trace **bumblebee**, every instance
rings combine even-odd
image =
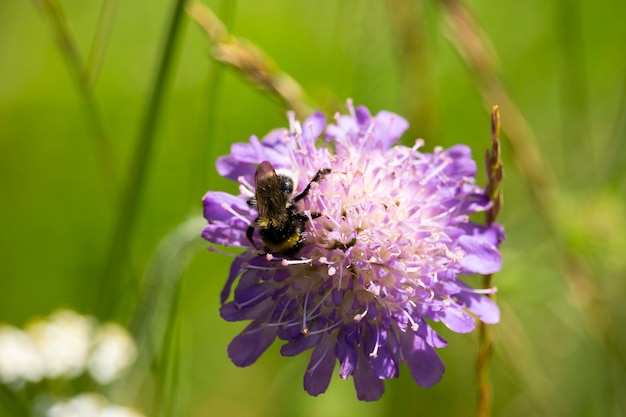
[[[255,196],[248,201],[249,205],[258,209],[258,216],[248,228],[246,234],[249,241],[257,248],[252,238],[255,229],[258,230],[266,251],[290,255],[295,253],[304,245],[305,233],[305,226],[309,219],[300,209],[298,202],[308,195],[312,184],[319,181],[331,171],[327,168],[320,169],[302,192],[293,197],[294,183],[292,178],[282,173],[278,174],[270,162],[264,161],[258,165],[255,175]],[[319,218],[322,213],[311,213],[311,218]]]

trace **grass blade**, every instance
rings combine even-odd
[[[105,53],[112,30],[118,3],[118,0],[103,0],[102,7],[97,28],[94,36],[92,45],[83,76],[85,85],[91,90],[93,89],[97,79],[104,60]]]
[[[59,3],[55,0],[35,0],[37,5],[48,20],[56,36],[59,47],[81,96],[83,100],[87,118],[90,126],[93,131],[93,144],[97,162],[103,178],[106,190],[112,200],[115,196],[116,175],[113,160],[113,148],[104,128],[93,92],[84,75],[84,64],[79,52],[75,38],[70,30],[68,22]]]
[[[139,205],[145,185],[149,162],[152,155],[155,134],[168,76],[173,65],[175,44],[181,25],[185,0],[174,0],[160,55],[158,59],[156,73],[151,88],[132,159],[128,181],[120,202],[117,221],[109,250],[109,254],[102,283],[103,287],[100,298],[100,314],[105,317],[109,316],[113,307],[113,301],[119,298],[114,296],[123,284],[119,282],[123,274],[123,270],[127,263],[130,243],[130,239],[133,233]]]

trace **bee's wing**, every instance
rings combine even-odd
[[[261,183],[267,180],[272,178],[270,177],[278,177],[273,166],[270,162],[266,161],[262,161],[258,166],[256,170],[255,177],[255,184],[258,185],[261,181]]]
[[[259,217],[268,217],[272,218],[281,217],[286,213],[286,198],[280,187],[280,180],[274,168],[271,163],[267,161],[263,161],[258,166],[255,175],[255,193],[256,201]]]

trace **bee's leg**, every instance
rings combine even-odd
[[[295,218],[302,222],[306,223],[309,219],[310,218],[306,215],[302,213],[297,213],[293,216],[295,216]],[[319,212],[312,212],[314,213],[310,213],[311,218],[314,219],[321,217],[323,214]]]
[[[258,248],[256,244],[253,239],[252,239],[255,228],[254,226],[256,223],[258,219],[258,218],[247,228],[246,235],[246,236],[250,242],[251,242],[254,247],[254,248],[258,250]]]
[[[311,185],[316,182],[319,182],[323,177],[331,172],[332,171],[328,168],[323,168],[325,169],[320,169],[302,192],[293,198],[293,201],[298,201],[307,196],[310,190]]]

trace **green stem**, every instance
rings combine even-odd
[[[618,192],[623,195],[626,191],[626,164],[623,163],[623,155],[626,155],[626,142],[622,139],[626,137],[626,66],[623,70],[623,74],[621,82],[621,89],[617,114],[611,130],[611,139],[603,151],[602,160],[607,162],[601,165],[603,182],[610,182],[616,184]]]
[[[198,198],[207,188],[210,173],[214,171],[210,160],[216,153],[218,141],[214,139],[217,112],[220,94],[220,88],[221,82],[224,72],[224,66],[212,60],[207,84],[208,98],[208,108],[206,114],[206,122],[203,129],[206,133],[198,135],[197,154],[197,162],[191,165],[193,170],[190,183],[190,199],[196,208]],[[223,0],[221,4],[221,14],[224,25],[227,30],[231,30],[235,14],[237,2],[236,0]]]
[[[611,318],[608,306],[598,288],[597,281],[583,256],[563,239],[562,220],[559,216],[558,206],[559,200],[559,185],[549,164],[545,161],[531,128],[518,107],[505,89],[496,65],[497,59],[491,43],[469,12],[462,0],[439,0],[452,34],[451,41],[475,78],[478,90],[486,103],[498,103],[506,112],[507,117],[504,130],[511,149],[511,155],[520,173],[530,190],[534,205],[548,228],[548,232],[555,238],[559,251],[559,256],[565,267],[563,276],[568,285],[574,300],[578,300],[575,305],[580,312],[583,318],[594,318],[585,321],[588,333],[604,343],[615,334],[615,326]]]
[[[599,162],[596,153],[597,146],[595,141],[588,139],[592,136],[588,105],[589,101],[587,76],[586,69],[585,48],[579,47],[584,43],[584,39],[581,18],[581,6],[579,0],[559,0],[557,4],[555,13],[556,21],[554,26],[560,55],[560,90],[561,100],[559,106],[561,117],[561,142],[563,155],[567,155],[572,165],[566,167],[568,173],[579,181],[593,179],[597,181],[598,176],[597,167]],[[568,149],[579,149],[583,152],[571,153]]]
[[[205,242],[200,237],[198,232],[207,223],[202,217],[198,216],[189,219],[170,232],[162,239],[144,273],[141,297],[128,327],[135,339],[139,348],[139,354],[135,365],[126,379],[116,389],[115,394],[126,402],[133,402],[141,384],[148,373],[156,355],[164,358],[163,345],[168,339],[164,336],[171,325],[172,316],[177,308],[180,286],[179,282],[184,268],[196,253],[205,248]]]
[[[487,183],[485,189],[485,194],[490,200],[492,204],[485,213],[485,222],[488,227],[494,223],[500,211],[503,202],[501,187],[503,179],[503,167],[501,159],[501,149],[499,140],[500,128],[500,115],[498,106],[493,106],[491,116],[491,147],[487,149],[485,156],[485,166],[487,174]],[[476,363],[478,390],[477,417],[491,417],[492,407],[493,389],[490,376],[490,364],[493,353],[495,336],[492,327],[481,321],[479,321],[479,345]],[[492,287],[493,274],[483,275],[482,289],[488,289]],[[488,298],[495,299],[494,294],[488,294]]]
[[[181,25],[185,0],[174,0],[167,31],[157,66],[157,70],[153,83],[132,160],[129,178],[120,203],[118,218],[110,248],[103,281],[103,290],[100,294],[101,309],[100,313],[105,317],[111,314],[113,300],[117,299],[115,290],[120,288],[118,282],[127,262],[130,240],[134,230],[139,205],[145,184],[149,160],[152,155],[156,127],[165,89],[166,81],[171,70],[174,53],[175,41]]]
[[[184,415],[181,411],[182,404],[179,387],[181,375],[180,362],[182,358],[180,354],[182,349],[182,322],[179,308],[183,290],[182,279],[177,279],[175,287],[166,330],[163,336],[163,348],[160,359],[160,370],[162,371],[159,379],[160,383],[158,389],[159,395],[161,399],[161,404],[159,408],[159,416],[171,416]]]
[[[476,366],[477,375],[478,393],[477,417],[487,417],[491,416],[493,393],[493,389],[490,376],[490,362],[493,355],[494,339],[493,331],[490,326],[480,321],[479,324],[479,347],[477,355]],[[491,288],[492,284],[492,275],[483,275],[483,288]],[[493,299],[492,295],[488,296]]]
[[[91,87],[84,76],[84,66],[75,40],[69,29],[69,25],[61,7],[55,0],[34,0],[48,19],[53,29],[62,54],[66,62],[85,105],[86,116],[93,131],[94,138],[93,142],[94,150],[99,168],[103,177],[108,196],[113,199],[116,180],[113,162],[113,150],[112,145],[105,131]]]
[[[498,59],[489,40],[461,0],[439,0],[445,18],[451,30],[451,42],[475,78],[476,86],[486,105],[490,107],[496,103],[506,112],[507,118],[503,130],[506,134],[504,138],[511,148],[512,158],[529,189],[534,205],[553,233],[556,228],[555,209],[558,192],[558,185],[554,174],[549,164],[545,161],[533,132],[524,116],[502,83],[497,67]]]
[[[83,82],[91,91],[93,89],[101,68],[112,29],[115,15],[117,8],[118,0],[104,0],[99,18],[98,24],[88,59],[83,75]]]

